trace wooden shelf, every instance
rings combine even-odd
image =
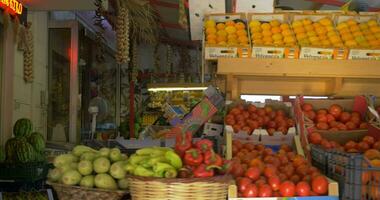
[[[296,95],[300,94],[307,95],[346,96],[354,96],[360,94],[365,94],[380,95],[380,61],[362,60],[313,60],[291,59],[255,59],[233,58],[222,58],[218,60],[218,66],[217,73],[224,76],[226,80],[224,89],[229,99],[238,99],[241,94],[266,94],[289,95]]]

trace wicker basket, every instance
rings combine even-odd
[[[94,188],[88,188],[76,186],[71,186],[62,184],[47,182],[48,184],[52,186],[57,194],[59,200],[101,200],[105,199],[110,200],[118,200],[122,199],[122,197],[128,193],[127,191],[113,190],[109,190]]]
[[[168,179],[160,178],[144,177],[130,176],[128,177],[130,188],[130,192],[133,200],[146,200],[150,199],[159,200],[222,200],[227,199],[228,186],[231,180],[231,176],[219,176],[207,178],[185,178]]]

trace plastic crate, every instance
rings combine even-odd
[[[326,151],[322,149],[317,147],[314,145],[310,145],[312,150],[311,151],[310,156],[311,154],[311,159],[312,165],[316,167],[324,174],[328,173],[327,172],[327,158]]]
[[[46,162],[32,162],[28,163],[22,163],[18,164],[10,163],[0,163],[0,180],[13,181],[35,181],[43,179],[47,176],[48,170],[50,166],[51,165]]]
[[[340,152],[333,150],[327,151],[321,148],[316,146],[312,146],[311,151],[312,154],[316,152],[324,152],[326,160],[327,171],[326,175],[330,178],[338,182],[339,186],[340,198],[346,200],[380,200],[380,167],[372,167],[370,163],[363,155],[350,153]]]

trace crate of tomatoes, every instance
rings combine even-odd
[[[235,179],[235,185],[229,186],[229,200],[251,200],[263,198],[272,199],[284,199],[281,197],[287,197],[287,199],[338,199],[338,186],[336,182],[331,180],[326,177],[315,167],[310,164],[304,157],[298,136],[295,136],[292,146],[286,144],[280,145],[279,150],[275,151],[271,148],[262,143],[244,142],[237,140],[232,140],[232,148],[227,148],[232,154],[233,169],[232,174]]]

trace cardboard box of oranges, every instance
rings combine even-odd
[[[380,26],[377,15],[369,14],[365,15],[341,15],[337,16],[337,23],[336,27],[344,43],[345,47],[349,48],[348,59],[359,59],[376,60],[380,60]]]
[[[348,50],[344,46],[343,42],[335,28],[333,19],[331,14],[293,14],[292,17],[292,22],[291,26],[296,36],[298,44],[301,48],[300,53],[300,59],[347,59]]]
[[[220,57],[237,58],[243,58],[250,57],[251,48],[250,45],[249,34],[247,28],[247,22],[246,15],[242,13],[236,13],[232,14],[211,14],[205,16],[204,29],[204,50],[206,59],[216,59]]]
[[[290,26],[288,18],[286,14],[278,13],[256,13],[254,14],[248,14],[250,37],[251,35],[252,51],[252,57],[257,58],[291,58],[296,59],[299,55],[299,50],[295,36],[295,35]]]

